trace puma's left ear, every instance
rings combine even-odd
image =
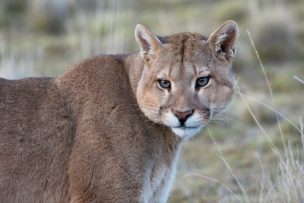
[[[235,22],[230,20],[222,24],[216,31],[211,34],[208,40],[210,45],[216,56],[220,59],[224,59],[229,60],[233,57],[235,56],[236,49],[235,47],[238,40],[239,34],[238,26]]]
[[[138,24],[135,29],[135,38],[140,48],[140,54],[143,58],[145,62],[149,62],[155,55],[155,54],[162,45],[162,44],[160,41],[152,32],[142,25]]]

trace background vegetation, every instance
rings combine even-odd
[[[223,115],[210,122],[204,132],[184,145],[175,186],[169,202],[197,202],[304,202],[304,187],[303,124],[300,117],[304,115],[304,66],[304,4],[303,0],[267,0],[233,0],[229,1],[195,0],[128,0],[89,0],[85,1],[69,0],[1,0],[0,5],[0,76],[13,79],[31,76],[55,76],[61,74],[72,65],[83,59],[98,54],[138,51],[134,38],[134,28],[137,23],[142,23],[159,35],[167,35],[184,31],[193,31],[208,35],[219,25],[229,19],[235,20],[240,26],[241,35],[234,67],[235,76],[238,82],[238,92],[228,111]],[[256,54],[257,49],[260,56],[262,66]],[[247,30],[252,34],[250,40]]]

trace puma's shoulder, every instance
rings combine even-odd
[[[85,60],[75,65],[60,76],[55,79],[55,82],[58,88],[67,98],[69,102],[78,105],[82,105],[86,103],[98,104],[96,100],[103,101],[101,106],[99,105],[97,111],[101,111],[105,110],[114,104],[119,103],[123,104],[132,100],[136,102],[133,95],[129,78],[129,73],[127,68],[125,58],[129,55],[99,55]]]

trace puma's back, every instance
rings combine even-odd
[[[67,192],[67,184],[61,184],[67,181],[67,160],[70,153],[73,139],[73,135],[75,127],[68,108],[64,100],[63,95],[60,95],[53,80],[48,78],[32,78],[15,81],[0,79],[0,180],[0,202],[28,202],[49,201],[53,202],[66,201],[68,200],[58,198]]]
[[[141,25],[136,26],[135,36],[140,49],[139,53],[123,55],[107,55],[93,57],[78,64],[57,78],[32,78],[13,81],[0,79],[0,202],[116,202],[127,203],[139,202],[150,203],[155,202],[166,203],[173,183],[180,146],[184,141],[199,133],[208,120],[225,109],[232,97],[234,90],[231,68],[238,32],[236,24],[229,20],[208,37],[195,33],[181,33],[165,37],[158,37]]]

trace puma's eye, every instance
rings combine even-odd
[[[196,89],[203,87],[206,87],[204,86],[208,85],[210,78],[210,76],[204,76],[206,77],[201,77],[197,79],[195,87],[196,87]]]
[[[158,82],[160,87],[164,89],[170,89],[171,88],[171,84],[170,81],[162,79],[159,79]]]

